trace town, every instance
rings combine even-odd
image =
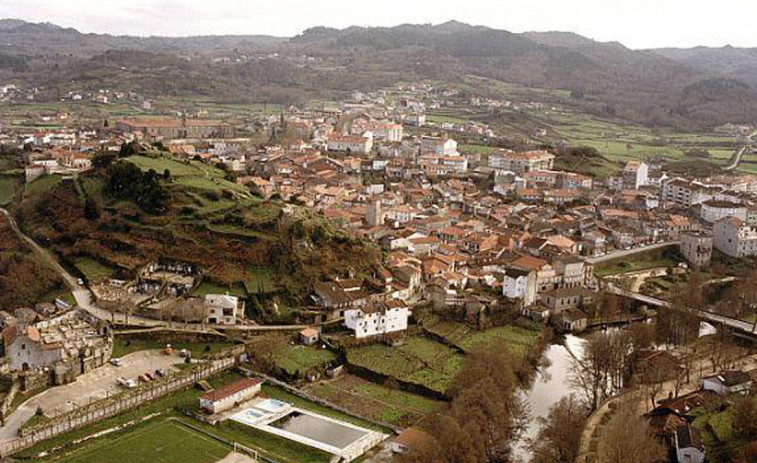
[[[648,128],[580,112],[559,94],[514,86],[498,93],[425,78],[351,93],[340,99],[300,105],[193,103],[144,95],[123,88],[77,89],[40,104],[40,89],[11,80],[0,87],[0,325],[3,335],[0,381],[0,458],[42,461],[308,462],[477,461],[482,451],[493,461],[622,462],[625,454],[638,453],[640,462],[753,462],[757,455],[757,290],[757,126],[738,122],[723,124],[702,135]],[[492,436],[473,443],[471,430]]]

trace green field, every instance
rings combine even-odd
[[[161,421],[149,425],[110,441],[96,448],[74,453],[59,461],[66,463],[124,463],[147,462],[172,463],[213,463],[225,457],[232,449],[220,442],[180,424],[172,421]]]
[[[85,257],[74,259],[74,266],[85,275],[86,279],[91,282],[100,280],[105,278],[109,278],[115,271],[111,268],[106,266],[94,259]]]
[[[35,197],[57,185],[62,179],[59,175],[43,175],[30,183],[26,183],[24,189],[24,197]]]
[[[10,204],[14,197],[16,189],[16,186],[14,178],[4,175],[0,175],[0,206],[4,206]]]
[[[451,348],[421,336],[408,337],[403,346],[391,347],[381,344],[371,345],[347,350],[347,357],[348,363],[400,380],[424,386],[433,391],[444,393],[450,386],[453,378],[462,364],[462,355]]]
[[[207,280],[203,280],[199,286],[192,291],[192,296],[204,296],[208,294],[228,294],[234,296],[245,298],[247,297],[246,291],[242,283],[238,283],[229,286],[217,284]]]
[[[484,348],[496,341],[501,340],[505,341],[512,352],[524,355],[531,351],[537,343],[540,335],[539,331],[535,329],[529,329],[513,325],[500,326],[478,331],[468,324],[459,322],[430,320],[424,323],[424,328],[430,332],[442,337],[467,352],[473,351],[479,348]]]
[[[677,266],[680,261],[675,254],[669,251],[669,248],[662,248],[638,253],[625,257],[602,262],[596,265],[594,273],[598,276],[608,276],[656,268],[671,267]]]
[[[276,354],[276,365],[283,370],[289,375],[298,377],[301,376],[313,368],[324,365],[336,359],[337,355],[329,350],[319,348],[312,346],[288,346]]]
[[[379,421],[402,427],[411,426],[427,414],[437,410],[442,406],[442,402],[424,397],[401,390],[372,383],[352,375],[343,375],[333,381],[315,383],[307,386],[308,392],[350,410]]]

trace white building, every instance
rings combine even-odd
[[[396,300],[386,302],[383,306],[372,306],[345,310],[344,315],[344,323],[346,327],[354,331],[356,338],[362,338],[404,331],[407,329],[410,310],[403,302]]]
[[[751,376],[747,373],[737,370],[732,370],[709,376],[702,379],[701,389],[705,390],[709,390],[725,396],[735,394],[745,394],[749,392],[753,383]]]
[[[240,318],[241,320],[244,316],[245,303],[235,296],[215,294],[207,294],[204,301],[205,305],[205,315],[204,320],[205,324],[235,325]]]
[[[711,199],[702,203],[701,205],[700,216],[703,220],[709,223],[714,223],[723,218],[733,216],[743,221],[747,221],[748,206],[728,201]]]
[[[703,463],[705,460],[705,451],[699,431],[688,423],[677,428],[675,432],[675,442],[677,461],[680,463]]]
[[[503,283],[503,295],[510,299],[518,299],[523,300],[523,306],[529,306],[535,302],[537,290],[536,285],[536,275],[534,271],[511,268],[506,270],[506,272]]]
[[[713,245],[713,235],[702,231],[691,230],[679,233],[680,245],[680,251],[687,261],[695,267],[708,267],[711,261]]]
[[[262,383],[260,380],[251,378],[244,378],[237,381],[208,392],[201,396],[199,400],[200,408],[205,411],[212,414],[218,413],[229,409],[240,403],[244,402],[254,397],[260,392]]]
[[[662,202],[671,203],[684,207],[688,207],[702,203],[714,197],[715,192],[700,184],[695,182],[690,182],[680,178],[676,178],[663,183],[661,194]]]
[[[623,173],[625,188],[632,189],[639,189],[639,187],[647,185],[649,166],[642,161],[631,161],[626,164]]]
[[[489,167],[496,169],[506,170],[511,171],[518,175],[522,175],[527,172],[536,171],[545,171],[552,170],[555,156],[545,151],[514,152],[509,150],[503,150],[489,155]]]
[[[332,135],[329,137],[327,146],[329,151],[343,151],[360,154],[367,154],[372,150],[373,144],[373,138],[371,133],[366,136],[342,135]]]
[[[727,217],[716,222],[713,228],[714,242],[715,248],[732,257],[740,258],[757,254],[757,227],[749,225],[737,217]]]
[[[421,142],[421,152],[427,154],[434,154],[438,156],[459,156],[457,149],[457,143],[454,139],[448,138],[445,139],[441,138],[429,138],[423,138]]]

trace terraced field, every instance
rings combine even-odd
[[[407,339],[403,345],[398,347],[391,347],[381,344],[377,344],[351,349],[347,353],[347,360],[349,364],[361,367],[379,374],[422,386],[439,393],[444,393],[450,386],[453,378],[462,364],[463,356],[451,348],[421,336],[415,336]]]

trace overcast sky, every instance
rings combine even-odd
[[[309,27],[320,25],[342,28],[353,25],[364,26],[391,26],[403,23],[441,23],[452,19],[516,32],[561,30],[574,32],[600,41],[618,41],[632,48],[710,46],[727,45],[757,47],[757,33],[753,23],[757,17],[757,0],[721,0],[717,2],[698,0],[371,0],[158,0],[0,0],[0,17],[12,17],[34,22],[50,22],[88,32],[134,35],[165,35],[174,36],[224,34],[261,34],[283,36],[294,36]]]

